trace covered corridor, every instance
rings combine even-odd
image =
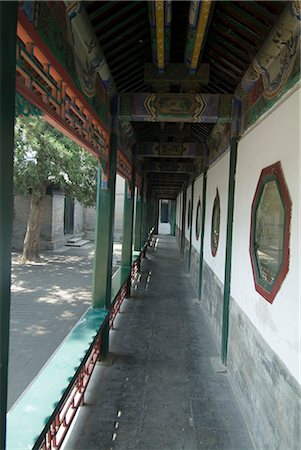
[[[142,277],[138,289],[133,291],[132,297],[124,301],[120,313],[110,337],[110,364],[97,366],[85,397],[85,405],[79,411],[77,419],[65,446],[65,450],[127,450],[199,450],[203,449],[236,450],[253,449],[245,423],[231,387],[226,368],[220,364],[218,346],[211,332],[197,296],[186,270],[174,237],[166,235],[159,235],[156,250],[150,250],[142,264]]]
[[[301,208],[300,69],[301,1],[218,1],[212,0],[94,1],[24,1],[0,1],[0,332],[0,450],[34,450],[132,448],[139,450],[216,449],[299,450],[301,438],[301,262]],[[14,405],[8,412],[9,355],[11,296],[11,258],[14,203],[15,116],[30,118],[29,134],[46,122],[92,155],[95,166],[89,173],[88,186],[94,182],[95,223],[91,304],[51,356]],[[121,264],[113,274],[113,248],[117,174],[124,179]],[[84,170],[79,151],[71,164],[77,175]],[[34,145],[29,141],[25,159],[37,163]],[[25,190],[33,196],[37,176],[32,178]],[[42,131],[35,140],[41,145],[45,139]],[[89,190],[81,183],[78,195]],[[32,229],[40,221],[33,214]],[[43,187],[53,178],[48,173]],[[32,240],[38,249],[39,235]],[[59,146],[56,155],[63,154]]]

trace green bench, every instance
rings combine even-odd
[[[105,310],[89,309],[71,331],[47,363],[15,405],[9,412],[7,416],[7,450],[24,450],[41,447],[46,435],[46,440],[56,439],[56,445],[66,434],[68,422],[72,420],[77,408],[81,402],[85,386],[92,372],[98,358],[101,333],[108,319],[109,312]],[[71,394],[72,398],[71,406],[65,403]],[[46,448],[52,448],[51,443],[47,442]]]

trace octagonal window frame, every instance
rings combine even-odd
[[[211,244],[211,252],[213,257],[215,257],[217,253],[219,243],[220,233],[221,210],[220,203],[220,198],[218,188],[216,190],[216,195],[214,201],[212,210],[211,229],[211,234],[210,238]],[[217,234],[217,239],[214,239],[215,231],[214,225],[215,215],[218,207],[219,212],[219,216]]]
[[[289,268],[290,242],[290,233],[291,219],[292,203],[280,161],[279,161],[263,169],[259,178],[253,200],[252,204],[251,215],[250,240],[249,250],[253,275],[255,287],[256,291],[270,303],[272,304],[288,272]],[[260,273],[258,258],[256,254],[256,220],[257,210],[264,191],[265,186],[271,181],[275,181],[284,212],[283,248],[281,263],[274,280],[271,284],[261,278]]]

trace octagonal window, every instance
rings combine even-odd
[[[291,202],[288,190],[285,182],[280,162],[268,167],[262,171],[257,187],[253,202],[252,211],[250,245],[250,253],[256,290],[271,303],[279,289],[284,278],[288,270],[289,254],[289,234],[291,207]]]
[[[219,240],[220,228],[220,199],[218,189],[217,190],[216,195],[213,206],[212,217],[211,238],[211,251],[213,256],[215,257],[217,252]]]
[[[201,224],[201,202],[199,198],[197,206],[196,215],[195,230],[196,240],[199,240]]]

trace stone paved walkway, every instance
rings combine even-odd
[[[92,243],[80,248],[72,247],[64,247],[55,251],[50,251],[43,253],[44,263],[20,265],[17,260],[17,254],[13,255],[12,274],[12,288],[10,332],[9,374],[8,397],[8,410],[11,407],[41,369],[68,333],[91,304],[92,280],[94,246]],[[114,265],[115,269],[120,258],[121,246],[115,243],[114,250]]]
[[[113,331],[110,336],[110,349],[113,365],[97,365],[85,397],[85,405],[81,408],[64,450],[214,450],[252,450],[253,446],[230,385],[227,373],[220,364],[219,353],[190,281],[180,257],[174,236],[159,236],[159,243],[156,251],[147,253],[147,259],[142,264],[143,277],[132,299],[125,300]]]

